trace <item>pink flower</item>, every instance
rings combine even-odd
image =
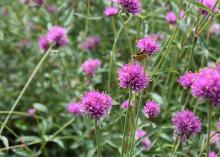
[[[172,25],[176,24],[177,18],[174,12],[170,11],[166,14],[166,18],[167,22],[168,22]]]
[[[220,33],[220,25],[217,23],[213,23],[210,28],[210,34],[216,36],[218,36]]]
[[[128,109],[128,107],[129,103],[128,105],[129,101],[127,100],[126,100],[121,104],[121,108],[126,109]],[[131,99],[130,103],[130,107],[133,108],[134,107],[134,103]]]
[[[146,103],[144,107],[143,111],[146,115],[146,116],[150,118],[154,118],[158,116],[160,112],[160,108],[159,104],[154,101],[150,101],[146,102]]]
[[[56,5],[52,5],[48,6],[47,10],[48,8],[48,12],[53,13],[57,13],[58,11],[58,9]]]
[[[144,67],[137,63],[129,63],[124,65],[120,68],[119,68],[118,72],[119,80],[119,84],[121,88],[129,88],[136,92],[138,92],[147,87],[149,83],[150,80],[148,75],[145,72]]]
[[[156,42],[156,41],[151,38],[147,37],[145,37],[143,38],[138,40],[137,43],[137,47],[140,49],[142,53],[147,53],[145,54],[151,55],[155,53],[159,50],[160,46],[160,44]]]
[[[102,92],[103,93],[96,91],[90,91],[86,93],[82,99],[81,104],[82,104],[84,108],[86,113],[91,117],[97,120],[99,120],[106,116],[107,113],[111,110],[112,104],[112,98],[108,95]]]
[[[54,43],[56,46],[60,47],[60,46],[62,47],[66,45],[67,45],[68,41],[67,34],[67,30],[65,28],[58,26],[54,26],[48,31],[47,35],[47,39],[50,43]]]
[[[81,66],[81,69],[85,72],[88,77],[92,77],[97,70],[99,67],[100,69],[101,63],[102,62],[98,59],[90,59],[86,60]]]
[[[118,14],[118,8],[114,7],[109,7],[105,8],[104,12],[105,16],[114,16]]]
[[[30,116],[34,116],[36,112],[36,109],[35,108],[32,108],[28,109],[28,115]]]
[[[69,112],[74,115],[77,116],[81,116],[85,113],[84,112],[83,106],[79,103],[75,102],[71,102],[68,106],[67,108],[68,112]]]
[[[146,131],[142,130],[137,130],[135,134],[135,139],[138,140],[141,138],[142,138],[147,134]]]
[[[145,137],[141,144],[142,144],[142,145],[145,150],[149,150],[151,146],[151,142],[149,138],[147,137]]]
[[[44,50],[47,50],[49,47],[49,43],[47,39],[47,37],[48,36],[44,35],[40,37],[38,41],[39,47]]]

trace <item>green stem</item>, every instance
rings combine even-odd
[[[206,146],[207,153],[207,157],[209,156],[210,146],[210,133],[211,119],[211,106],[212,105],[208,104],[208,110],[207,117],[208,121],[207,134],[207,148]]]
[[[99,130],[97,122],[97,120],[95,120],[95,131],[96,139],[97,147],[98,157],[101,157],[101,150],[100,139],[99,136],[100,138],[99,134]]]
[[[178,27],[176,26],[175,30],[172,35],[168,41],[168,43],[164,48],[167,46],[167,49],[166,47],[164,54],[161,50],[160,54],[162,55],[161,59],[160,59],[158,64],[154,71],[153,71],[152,75],[153,77],[155,73],[156,74],[158,71],[163,62],[166,57],[166,55],[169,49],[174,38],[177,31],[178,31]],[[154,62],[153,65],[155,64]]]
[[[160,139],[157,131],[153,126],[152,122],[150,120],[150,124],[157,139],[157,141],[160,147],[162,152],[163,152],[163,156],[165,157],[166,155],[166,153],[161,142],[160,143]]]
[[[175,157],[180,144],[180,140],[179,139],[176,145],[174,145],[175,150],[174,148],[174,151],[172,157]]]
[[[121,157],[125,156],[124,155],[124,152],[126,140],[128,132],[127,131],[128,126],[128,122],[130,110],[131,109],[130,104],[132,95],[132,91],[133,90],[129,89],[129,95],[128,104],[128,108],[125,119],[124,127],[123,132],[122,147]]]
[[[89,23],[89,19],[88,21],[90,13],[90,0],[87,0],[87,15],[85,19],[85,29],[83,38],[85,41],[85,39],[87,35]]]
[[[129,156],[131,156],[134,143],[135,135],[136,130],[138,121],[138,116],[141,104],[142,97],[143,93],[143,91],[141,91],[139,99],[137,108],[135,116],[135,122],[132,134],[131,145],[129,153]],[[146,66],[147,60],[145,60],[144,65],[144,69],[146,69]]]
[[[186,71],[188,71],[191,65],[194,52],[196,43],[198,38],[197,36],[194,36],[192,49],[190,55],[189,61],[187,66]]]
[[[114,56],[115,58],[115,51],[117,42],[122,31],[124,27],[130,20],[132,16],[130,16],[126,22],[125,20],[125,22],[121,28],[119,30],[114,41],[112,49],[110,58],[109,62],[109,66],[108,81],[108,87],[107,85],[108,92],[110,91],[111,79],[112,72],[113,60],[113,58],[115,62]]]
[[[131,53],[132,56],[134,52],[132,45],[131,39],[128,33],[127,26],[126,28],[125,22],[122,16],[121,17],[121,13],[119,16],[122,22],[125,32],[129,42],[130,52],[131,50],[130,54]],[[131,16],[132,18],[132,15]]]
[[[73,118],[67,122],[61,127],[59,128],[61,129],[59,129],[50,136],[49,137],[47,141],[44,141],[44,142],[40,148],[40,150],[43,150],[48,141],[52,140],[56,135],[57,135],[68,126],[74,121],[74,118]]]
[[[33,79],[43,63],[51,51],[51,48],[54,46],[50,46],[41,59],[35,68],[28,80],[24,86],[16,100],[12,106],[9,112],[2,125],[0,129],[0,135],[2,134],[3,130],[9,119],[11,115],[15,109],[17,105],[26,91]]]

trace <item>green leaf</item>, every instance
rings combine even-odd
[[[0,136],[0,138],[4,145],[7,150],[9,148],[9,144],[8,139],[4,136]]]
[[[33,107],[34,105],[34,109],[35,108],[40,111],[43,112],[47,113],[48,111],[47,107],[45,105],[38,103],[34,103]]]
[[[187,29],[187,27],[184,20],[182,19],[180,20],[178,20],[178,24],[181,31],[185,33]]]
[[[179,12],[179,8],[177,4],[175,2],[171,1],[172,8],[177,15]]]

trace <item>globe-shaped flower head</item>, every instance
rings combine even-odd
[[[190,138],[191,135],[195,135],[199,133],[201,130],[201,123],[199,117],[198,117],[192,112],[188,110],[186,110],[178,112],[173,116],[172,121],[173,122],[175,129],[174,127],[175,132],[181,141],[181,142],[185,142],[186,140]]]
[[[105,7],[104,14],[106,16],[114,16],[118,14],[118,8],[114,7],[107,7],[106,9]]]
[[[112,105],[112,98],[108,95],[107,94],[96,91],[90,91],[86,93],[82,99],[81,105],[82,104],[84,108],[86,113],[91,117],[97,120],[99,120],[105,116],[110,110]]]
[[[44,50],[47,50],[48,49],[50,44],[49,43],[47,39],[47,37],[48,36],[44,35],[40,37],[38,41],[39,47]]]
[[[172,25],[176,24],[177,18],[174,12],[170,11],[166,14],[166,18],[167,22],[171,24]]]
[[[180,76],[178,80],[177,81],[185,88],[190,88],[194,80],[195,80],[196,74],[192,72],[186,72],[184,75]]]
[[[141,51],[143,53],[147,53],[145,54],[151,55],[159,50],[160,46],[160,44],[156,42],[156,41],[151,38],[147,37],[145,37],[137,41],[137,46]]]
[[[121,88],[129,88],[136,92],[138,92],[143,89],[147,87],[149,83],[150,80],[148,76],[145,72],[144,67],[137,63],[129,63],[124,65],[118,70],[119,82]]]
[[[68,42],[67,34],[67,30],[65,28],[58,26],[53,26],[49,31],[47,34],[47,38],[49,42],[55,44],[55,46],[61,47],[65,46]]]
[[[144,137],[147,133],[146,131],[142,130],[137,130],[135,133],[135,139],[138,140]]]
[[[119,0],[119,2],[122,6],[125,11],[132,14],[136,14],[140,13],[141,9],[141,4],[140,0]]]
[[[83,106],[79,103],[75,102],[71,102],[67,107],[68,112],[74,115],[75,116],[80,116],[84,115],[84,111]]]
[[[93,35],[95,36],[90,36],[86,38],[86,40],[79,45],[81,49],[82,48],[84,50],[89,51],[93,51],[94,50],[99,46],[100,42],[100,37],[97,35]]]
[[[209,29],[210,34],[215,35],[213,36],[218,36],[220,33],[220,25],[217,23],[213,23],[210,27],[210,31]]]
[[[208,157],[218,157],[217,153],[216,153],[212,151],[213,152],[210,152]]]
[[[81,66],[82,70],[85,72],[88,77],[92,77],[96,71],[101,65],[101,61],[98,59],[89,59],[85,61]]]
[[[203,68],[205,69],[201,69],[197,75],[192,85],[192,91],[193,95],[197,97],[202,99],[206,99],[210,101],[216,105],[220,107],[220,73],[216,69],[208,68]]]
[[[146,116],[150,118],[154,118],[158,116],[160,112],[160,108],[159,104],[154,101],[148,101],[145,105],[143,111],[146,115]]]
[[[128,109],[129,105],[129,101],[127,100],[126,100],[121,104],[121,108],[126,109]],[[130,103],[130,107],[133,108],[134,106],[134,101],[131,100]]]
[[[141,143],[143,148],[145,149],[143,150],[149,150],[151,146],[151,142],[149,138],[147,137],[145,137],[142,142],[143,143]]]

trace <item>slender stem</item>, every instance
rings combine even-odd
[[[35,68],[28,80],[24,86],[16,100],[12,106],[9,112],[2,125],[0,129],[0,135],[2,134],[3,130],[9,119],[11,115],[15,109],[17,105],[26,91],[33,79],[43,63],[51,51],[51,48],[54,46],[50,46],[41,59]]]
[[[176,26],[175,30],[172,35],[168,41],[168,44],[166,46],[168,47],[164,50],[166,51],[162,54],[162,52],[160,52],[162,56],[161,59],[160,59],[158,64],[154,71],[153,71],[152,75],[153,77],[155,73],[156,74],[158,71],[164,60],[169,49],[174,38],[177,31],[178,31],[178,27]]]
[[[207,148],[206,146],[207,153],[207,157],[209,156],[210,146],[210,133],[211,119],[211,104],[208,104],[208,110],[207,117],[208,121],[207,134]]]
[[[127,137],[126,137],[128,133],[127,130],[128,124],[129,114],[131,107],[130,109],[130,104],[132,95],[132,91],[130,88],[129,92],[128,107],[128,108],[125,119],[124,127],[123,132],[122,147],[121,157],[125,156],[124,155],[124,152],[126,140]]]
[[[101,148],[99,136],[99,130],[97,122],[97,120],[95,120],[95,131],[96,139],[97,147],[98,157],[101,157]]]
[[[184,105],[184,110],[187,106],[188,101],[189,103],[190,92],[191,91],[187,91],[187,94]]]
[[[113,16],[111,19],[112,23],[112,27],[114,35],[114,39],[115,39],[117,31],[116,33],[115,22],[115,20]]]
[[[177,145],[174,146],[175,149],[174,150],[172,157],[175,157],[180,144],[180,140],[178,140]]]
[[[83,39],[85,40],[88,30],[89,22],[88,18],[89,20],[90,10],[90,0],[87,0],[87,15],[85,19],[85,29]]]
[[[160,139],[157,131],[153,126],[152,122],[150,120],[150,124],[157,139],[157,143],[158,142],[162,152],[163,152],[163,156],[165,157],[166,155],[166,153],[161,142],[160,143]]]
[[[186,71],[188,71],[191,65],[192,60],[195,48],[196,43],[198,38],[197,36],[194,36],[192,49],[190,55],[189,61],[187,66]]]
[[[124,29],[129,42],[130,52],[131,50],[130,54],[131,53],[132,56],[134,52],[132,45],[131,39],[128,33],[127,26],[126,28],[125,22],[122,16],[121,17],[121,13],[119,16],[121,20],[123,25],[124,25]],[[132,16],[132,15],[131,14],[131,16]]]
[[[134,143],[135,134],[137,126],[138,120],[138,116],[141,104],[142,97],[143,93],[143,91],[141,91],[139,99],[137,108],[135,116],[135,122],[132,134],[132,138],[130,152],[129,153],[131,157],[131,155]],[[146,67],[147,59],[146,61],[145,59],[144,66],[144,70]]]
[[[110,91],[111,79],[112,72],[113,60],[113,58],[115,62],[114,56],[115,58],[115,51],[117,42],[122,31],[124,27],[130,20],[132,16],[130,16],[126,22],[125,20],[125,23],[123,25],[119,30],[115,38],[112,49],[109,62],[109,66],[108,81],[108,87],[107,85],[108,92]]]
[[[203,153],[204,152],[207,145],[208,139],[202,146],[202,148],[198,156],[199,157],[201,157]],[[219,134],[219,132],[215,132],[215,133],[211,135],[210,140],[217,134]]]
[[[181,110],[181,106],[183,101],[184,93],[185,93],[183,89],[181,92],[181,93],[179,105],[179,112]]]
[[[47,141],[43,141],[45,142],[41,145],[40,150],[43,150],[48,141],[52,140],[56,135],[57,135],[64,129],[71,124],[74,120],[74,118],[71,119],[67,122],[55,132],[50,136],[49,137]]]

